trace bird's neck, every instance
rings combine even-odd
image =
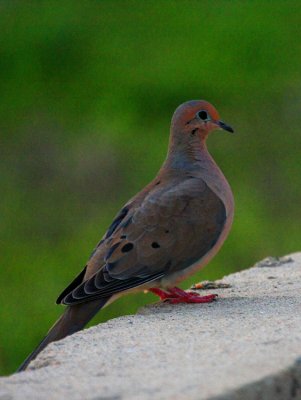
[[[196,140],[192,142],[188,143],[178,143],[172,140],[170,143],[168,152],[167,157],[164,164],[164,168],[176,170],[196,170],[200,168],[204,165],[207,165],[212,163],[215,164],[207,149],[205,138],[201,140],[197,137]]]

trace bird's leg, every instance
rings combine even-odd
[[[173,304],[184,303],[208,303],[214,301],[215,299],[218,295],[216,294],[212,294],[204,296],[201,296],[197,293],[191,292],[187,292],[179,288],[175,287],[176,288],[169,289],[169,293],[171,294],[169,302]]]
[[[218,295],[214,294],[204,296],[200,296],[198,293],[188,292],[176,287],[167,291],[157,288],[151,288],[148,290],[159,296],[161,300],[165,300],[172,304],[185,303],[205,303],[212,302]]]
[[[160,297],[160,300],[165,300],[170,299],[176,297],[170,293],[158,288],[150,288],[149,291],[156,295]]]

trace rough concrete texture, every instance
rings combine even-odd
[[[0,380],[0,400],[23,399],[73,399],[109,400],[126,399],[209,399],[230,400],[301,399],[301,252],[281,259],[267,259],[250,269],[225,277],[222,282],[230,284],[231,288],[215,289],[219,294],[218,300],[211,304],[182,304],[178,305],[158,304],[143,308],[137,315],[121,317],[74,335],[59,342],[49,345],[31,365],[30,370]]]

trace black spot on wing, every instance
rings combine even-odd
[[[132,243],[128,243],[124,245],[121,249],[122,252],[125,253],[126,253],[132,250],[134,246]]]

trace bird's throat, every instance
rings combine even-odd
[[[187,143],[183,143],[179,144],[171,143],[169,149],[166,160],[164,164],[165,167],[175,169],[189,170],[198,168],[200,165],[212,160],[206,146],[205,140],[196,140]]]

